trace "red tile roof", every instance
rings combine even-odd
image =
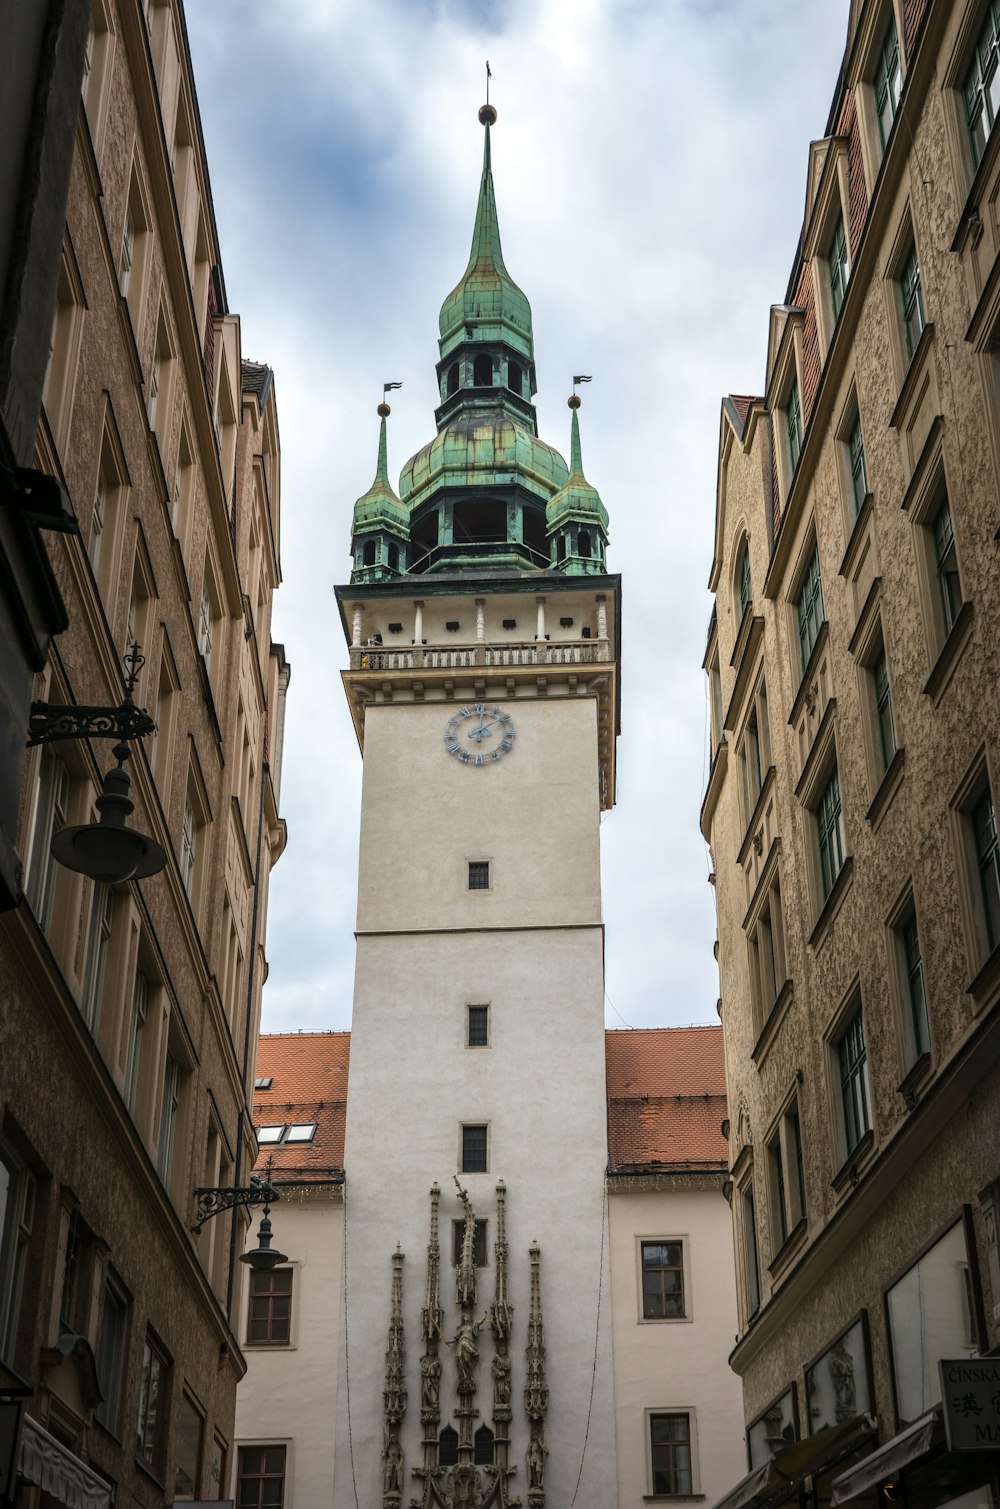
[[[751,395],[741,395],[731,394],[730,398],[736,409],[742,423],[745,424],[749,408],[756,399]]]
[[[721,1026],[654,1029],[614,1030],[606,1031],[609,1161],[611,1170],[720,1170],[726,1167],[727,1145],[720,1128],[727,1111]],[[277,1176],[302,1173],[315,1178],[343,1171],[350,1032],[319,1032],[261,1036],[257,1064],[257,1078],[272,1077],[272,1087],[254,1093],[253,1118],[255,1126],[317,1122],[316,1135],[310,1144],[262,1145],[257,1165],[258,1172],[271,1155]]]
[[[272,1077],[270,1089],[254,1091],[253,1116],[254,1126],[316,1122],[316,1134],[310,1143],[262,1145],[256,1167],[259,1172],[271,1155],[276,1175],[304,1172],[317,1178],[342,1171],[343,1167],[350,1032],[307,1032],[290,1034],[261,1035],[256,1069],[257,1079]]]
[[[722,1027],[709,1026],[659,1029],[610,1030],[605,1033],[608,1099],[609,1167],[613,1170],[721,1170],[727,1166],[727,1144],[720,1127],[727,1114]]]

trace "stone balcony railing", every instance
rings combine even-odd
[[[351,647],[349,668],[353,671],[389,672],[418,670],[496,668],[531,666],[568,666],[607,663],[612,659],[609,642],[605,640],[506,643],[499,644],[477,643],[473,645],[392,647],[387,645]]]

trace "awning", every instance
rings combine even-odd
[[[936,1428],[940,1429],[940,1409],[936,1408],[920,1418],[857,1464],[835,1479],[832,1484],[831,1506],[837,1506],[848,1502],[926,1454],[930,1449]]]
[[[779,1495],[788,1495],[805,1476],[820,1474],[847,1449],[863,1443],[864,1439],[874,1433],[874,1423],[868,1415],[861,1415],[826,1428],[804,1439],[793,1442],[750,1473],[714,1505],[712,1509],[746,1509],[773,1501],[780,1502]]]
[[[24,1415],[18,1465],[22,1476],[56,1498],[70,1509],[110,1509],[112,1499],[111,1486],[63,1445],[30,1416]]]

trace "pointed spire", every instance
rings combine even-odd
[[[466,271],[466,276],[476,268],[491,267],[499,273],[506,274],[501,245],[494,187],[492,174],[490,129],[497,116],[494,107],[487,105],[480,108],[479,117],[484,126],[484,145],[483,166],[469,261]]]
[[[550,500],[546,509],[546,527],[549,534],[568,524],[581,524],[590,529],[597,528],[606,542],[609,523],[608,515],[598,492],[587,480],[583,470],[579,420],[580,398],[575,391],[567,401],[572,412],[569,478],[566,483]],[[601,565],[597,556],[587,558],[594,563],[587,568],[595,571]]]
[[[572,415],[571,426],[570,477],[584,479],[581,450],[580,433],[578,415],[580,400],[576,399],[575,405],[571,400]]]
[[[409,527],[409,516],[389,482],[387,459],[387,419],[391,407],[383,401],[378,407],[380,426],[376,473],[372,486],[355,502],[352,530],[353,535],[385,528],[407,536]]]

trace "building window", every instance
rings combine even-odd
[[[467,1010],[467,1047],[484,1047],[489,1045],[489,1008],[485,1005],[468,1005]]]
[[[748,1320],[757,1314],[761,1301],[759,1258],[754,1194],[751,1176],[741,1193],[742,1222]]]
[[[767,1020],[787,979],[787,969],[784,945],[780,874],[775,865],[770,882],[766,885],[759,911],[748,926],[748,940],[750,953],[751,983],[756,1028],[758,1033]]]
[[[825,618],[818,547],[814,544],[795,603],[800,647],[800,666],[804,673]]]
[[[493,361],[491,356],[487,354],[479,354],[474,361],[474,373],[473,377],[474,385],[478,387],[493,387]]]
[[[688,1495],[693,1493],[690,1415],[686,1413],[655,1414],[649,1416],[652,1493],[654,1497]]]
[[[891,16],[878,57],[873,83],[881,149],[885,149],[898,106],[902,87],[901,61],[895,19]]]
[[[468,863],[468,889],[473,890],[490,890],[490,861],[473,861]]]
[[[157,1170],[164,1185],[169,1188],[171,1175],[181,1089],[181,1069],[172,1053],[168,1050],[165,1063],[162,1089],[160,1127],[157,1154]]]
[[[924,968],[915,910],[911,901],[903,916],[893,929],[898,971],[904,1010],[904,1032],[907,1062],[909,1066],[929,1051],[930,1046]]]
[[[972,155],[974,167],[978,168],[984,150],[995,121],[1000,95],[1000,8],[995,0],[990,0],[963,88]]]
[[[912,240],[902,260],[898,277],[906,355],[908,360],[912,357],[926,323],[919,264],[915,244]]]
[[[174,1503],[195,1501],[201,1498],[201,1465],[203,1452],[205,1423],[204,1416],[187,1393],[183,1391],[177,1420],[176,1463],[174,1490]]]
[[[312,1143],[317,1129],[317,1122],[293,1123],[288,1126],[284,1140],[286,1144],[295,1144]]]
[[[285,1491],[286,1446],[239,1447],[238,1454],[236,1509],[283,1509]]]
[[[748,1428],[747,1439],[751,1469],[756,1469],[798,1438],[794,1385],[772,1403]]]
[[[752,602],[752,588],[748,541],[744,538],[740,548],[737,567],[738,622],[742,623],[744,617]]]
[[[100,1334],[97,1353],[97,1373],[102,1399],[96,1410],[96,1417],[105,1428],[115,1434],[118,1428],[122,1394],[123,1365],[125,1356],[128,1314],[128,1299],[110,1274],[105,1281]]]
[[[463,1125],[462,1134],[461,1171],[467,1173],[488,1172],[488,1128],[484,1123],[474,1125]]]
[[[935,568],[945,638],[954,624],[962,603],[962,596],[952,520],[948,498],[944,497],[930,525],[933,532]]]
[[[110,886],[96,882],[93,889],[81,998],[81,1013],[92,1036],[96,1037],[99,1028],[105,973],[112,928],[113,896]]]
[[[458,1461],[458,1433],[453,1427],[447,1426],[440,1432],[438,1455],[438,1466],[455,1466]]]
[[[789,476],[794,474],[802,448],[802,422],[799,389],[797,380],[793,380],[785,406],[785,420],[789,462]]]
[[[30,1170],[8,1149],[0,1145],[0,1361],[12,1367],[16,1345],[22,1288],[35,1211],[35,1180]]]
[[[829,896],[844,864],[846,850],[838,770],[835,765],[823,789],[815,811],[818,845],[821,891],[824,903]]]
[[[521,397],[523,390],[523,380],[522,369],[519,363],[512,361],[508,361],[507,374],[507,385],[510,390]]]
[[[971,809],[971,821],[979,888],[979,897],[987,952],[991,952],[1000,940],[1000,853],[998,849],[997,827],[991,792],[987,788]]]
[[[884,775],[896,753],[897,748],[895,735],[892,704],[885,649],[883,644],[878,649],[870,670],[871,683],[876,717],[877,735],[877,754],[879,762],[879,776]]]
[[[160,1471],[169,1401],[167,1395],[169,1379],[169,1363],[151,1336],[147,1335],[143,1350],[135,1447],[137,1455],[156,1472]]]
[[[793,1104],[781,1118],[767,1147],[770,1185],[772,1225],[781,1247],[806,1213],[806,1205],[800,1119],[797,1104]]]
[[[53,894],[56,882],[55,861],[50,850],[54,834],[66,826],[70,786],[69,772],[63,760],[48,746],[44,746],[41,754],[34,820],[26,870],[24,894],[40,928],[47,933],[51,919]]]
[[[842,212],[837,219],[830,245],[827,261],[828,265],[831,303],[835,323],[843,304],[850,272],[849,256]]]
[[[679,1241],[645,1241],[640,1243],[642,1278],[642,1314],[644,1319],[680,1319],[685,1317],[685,1303],[683,1257],[683,1243]]]
[[[79,1272],[83,1238],[78,1210],[74,1208],[66,1213],[66,1223],[62,1278],[60,1293],[59,1319],[60,1331],[73,1332],[77,1331],[76,1316]]]
[[[475,1267],[485,1267],[487,1263],[487,1250],[488,1222],[484,1219],[476,1219],[473,1246],[473,1262]],[[452,1222],[452,1265],[457,1268],[461,1263],[464,1232],[464,1220],[458,1219]]]
[[[259,1125],[255,1129],[259,1146],[280,1143],[284,1130],[284,1124],[278,1125]]]
[[[766,684],[762,678],[755,692],[751,709],[737,749],[743,781],[744,827],[750,822],[771,762],[769,740],[768,709]]]
[[[846,1156],[851,1154],[871,1128],[870,1103],[867,1064],[867,1054],[862,1009],[859,1003],[842,1030],[836,1044],[840,1092],[840,1104]]]
[[[886,1309],[892,1357],[897,1419],[900,1427],[908,1424],[940,1402],[939,1359],[977,1356],[979,1341],[965,1224],[961,1219],[886,1292]]]
[[[857,413],[846,440],[850,477],[851,493],[854,517],[858,515],[869,490],[860,416]]]
[[[246,1339],[248,1343],[284,1345],[289,1343],[293,1272],[289,1267],[268,1272],[250,1272],[248,1322]]]
[[[474,1434],[474,1451],[473,1460],[476,1465],[491,1465],[494,1460],[494,1435],[488,1426],[484,1424]]]
[[[124,1086],[124,1098],[129,1111],[134,1115],[136,1110],[141,1067],[142,1041],[148,1006],[149,981],[141,969],[136,972],[133,994],[126,1055]]]

